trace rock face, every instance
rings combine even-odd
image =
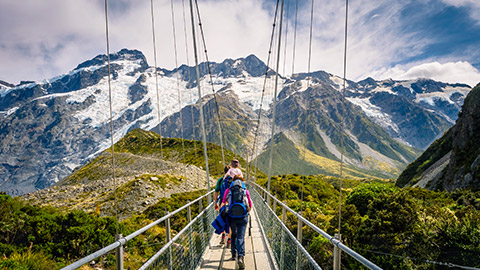
[[[111,55],[111,89],[108,88],[106,55],[100,55],[79,65],[69,73],[39,82],[22,82],[16,86],[0,80],[0,190],[13,195],[18,195],[47,187],[67,176],[75,169],[110,146],[109,90],[113,99],[113,137],[116,142],[131,129],[158,130],[159,122],[164,136],[201,139],[196,76],[194,67],[182,66],[175,70],[155,69],[149,66],[143,54],[136,50],[124,49]],[[376,81],[370,78],[359,82],[347,81],[346,123],[350,133],[346,139],[348,161],[350,165],[368,169],[378,165],[377,160],[387,159],[390,167],[401,168],[417,150],[405,150],[404,145],[424,149],[453,124],[459,109],[470,88],[465,85],[454,85],[425,80],[403,81]],[[210,64],[216,100],[213,95],[206,63],[199,64],[208,141],[220,144],[217,116],[220,114],[225,146],[243,156],[249,151],[251,158],[261,155],[270,136],[272,93],[271,87],[265,87],[265,73],[268,81],[274,80],[274,72],[255,56],[251,55],[245,58],[232,59]],[[316,156],[335,161],[339,156],[340,91],[343,83],[340,78],[323,71],[280,78],[278,100],[277,135],[283,133],[297,148],[308,138],[308,149]],[[303,121],[307,104],[310,125],[306,130]],[[260,112],[262,119],[257,133],[256,120]],[[252,145],[255,139],[259,143],[252,154]],[[155,78],[155,71],[160,75],[157,86]],[[307,91],[307,79],[311,87]],[[217,113],[217,103],[221,108]]]
[[[400,176],[397,181],[397,186],[417,186],[435,189],[451,191],[460,188],[480,189],[480,83],[467,96],[455,125],[439,139],[432,144],[416,161],[409,165],[405,171]]]
[[[115,157],[119,164],[116,169],[117,173],[115,182],[111,176],[110,153],[106,151],[66,179],[50,187],[21,196],[31,204],[42,206],[51,206],[62,209],[69,210],[75,209],[90,212],[100,211],[101,216],[114,216],[116,212],[120,219],[142,212],[150,206],[158,202],[159,198],[170,197],[171,194],[192,191],[206,188],[205,170],[193,165],[170,161],[162,160],[159,155],[137,155],[130,153],[115,153]],[[116,208],[115,212],[115,200],[114,189],[116,189]],[[215,185],[215,180],[211,178],[211,186]]]

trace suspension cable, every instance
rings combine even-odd
[[[204,150],[204,154],[206,169],[207,192],[210,192],[209,165],[208,162],[207,147],[206,140],[205,123],[203,113],[203,102],[201,98],[201,91],[199,71],[198,64],[198,57],[196,40],[195,27],[194,17],[193,6],[192,0],[188,0],[190,1],[190,8],[192,28],[194,55],[196,67],[196,74],[198,94],[199,99],[198,100],[200,113],[200,117],[202,129],[203,146]],[[208,205],[211,201],[210,195],[207,197]]]
[[[309,102],[310,98],[309,98],[311,90],[310,85],[311,75],[307,78],[306,103],[305,112],[304,133],[306,137],[303,146],[303,160],[305,163],[306,159],[306,146],[308,139],[308,134],[307,136],[308,128],[308,120],[309,108],[310,104]],[[312,0],[311,3],[311,8],[310,29],[309,46],[308,57],[308,61],[307,74],[310,74],[311,70],[312,43],[313,31],[314,6],[314,0]],[[301,210],[303,206],[304,188],[304,183],[306,179],[305,175],[302,175],[302,184],[301,199],[301,203],[300,210]]]
[[[116,181],[115,170],[114,147],[114,140],[113,117],[112,101],[111,78],[111,72],[110,55],[109,38],[108,15],[108,0],[105,0],[105,15],[106,37],[107,63],[108,67],[108,78],[109,100],[109,109],[110,127],[111,149],[111,159],[112,175],[114,190],[114,204],[115,218],[115,222],[116,236],[119,232],[118,225],[118,216],[117,212],[118,212],[117,206]]]
[[[154,58],[155,77],[156,83],[155,85],[156,89],[157,107],[158,119],[158,126],[160,138],[160,146],[161,158],[163,161],[163,147],[162,136],[161,119],[160,100],[159,95],[159,91],[158,84],[159,86],[158,77],[157,64],[156,43],[155,26],[154,13],[154,9],[153,0],[151,0],[151,11],[152,33],[153,46]]]
[[[253,145],[252,156],[255,155],[256,151],[256,146],[259,128],[260,126],[261,116],[264,99],[267,81],[268,77],[269,65],[271,57],[273,43],[275,30],[278,11],[279,4],[279,0],[277,0],[275,12],[274,19],[270,41],[266,66],[265,76],[263,86],[260,105],[257,122],[256,128]],[[256,179],[257,173],[257,165],[258,159],[255,159],[255,168],[254,179]]]
[[[188,40],[187,33],[187,27],[185,9],[185,0],[182,0],[182,9],[183,19],[184,37],[186,54],[187,68],[187,77],[188,79],[187,84],[190,83],[191,79],[190,65],[189,60]],[[190,95],[190,99],[192,103],[191,111],[192,129],[192,138],[194,149],[194,154],[196,158],[197,156],[196,142],[195,129],[195,123],[193,109],[195,105],[193,97],[193,88],[191,88],[190,92],[189,90]]]
[[[287,54],[288,36],[288,27],[289,25],[288,20],[289,12],[290,0],[287,0],[287,4],[286,13],[285,17],[286,17],[285,35],[284,46],[284,55],[283,70],[282,74],[285,76],[286,75],[285,71],[287,58],[286,56]]]
[[[282,24],[283,22],[283,14],[284,0],[282,0],[282,2],[280,12],[279,35],[278,42],[277,59],[276,72],[274,92],[273,101],[273,107],[272,126],[270,144],[269,159],[268,176],[268,180],[267,189],[270,193],[271,175],[272,168],[273,148],[274,144],[273,143],[275,128],[276,112],[277,94],[279,74],[280,55],[281,47]]]
[[[178,58],[177,48],[176,35],[175,19],[174,10],[174,5],[173,0],[171,0],[171,12],[173,37],[174,41],[173,43],[174,47],[175,65],[175,69],[177,70],[176,74],[176,78],[178,94],[178,103],[180,118],[181,141],[182,145],[182,151],[184,162],[185,160],[185,152],[184,137],[183,118],[181,102],[180,80],[179,79]],[[184,167],[185,173],[186,171],[186,167]]]
[[[296,42],[297,24],[298,6],[298,0],[296,0],[295,16],[294,33],[293,53],[292,66],[292,77],[294,73],[295,64],[295,60],[296,46]]]
[[[204,32],[199,9],[197,0],[195,0],[195,4],[197,13],[198,23],[200,27],[201,36],[203,44],[206,61],[208,71],[212,90],[212,92],[214,96],[214,101],[216,109],[217,119],[217,123],[220,135],[221,150],[222,156],[223,168],[226,165],[225,160],[224,148],[223,137],[222,126],[220,122],[220,117],[219,106],[217,100],[216,92],[215,92],[212,74],[210,67],[210,63],[207,50]]]
[[[342,111],[341,134],[341,157],[340,174],[339,197],[339,214],[338,233],[340,236],[341,232],[341,218],[342,210],[341,212],[342,196],[342,187],[344,159],[345,146],[344,146],[345,112],[345,103],[346,81],[346,76],[347,54],[347,41],[348,19],[348,0],[346,0],[345,19],[345,24],[344,47],[343,71],[343,79],[342,102]]]

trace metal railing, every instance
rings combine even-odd
[[[272,209],[268,207],[261,195],[254,189],[250,189],[250,194],[265,237],[269,246],[269,251],[275,260],[277,268],[281,270],[288,269],[313,269],[317,270],[321,268],[309,254],[299,241],[288,229],[285,224],[285,215],[282,216],[284,220],[282,220],[274,213]]]
[[[167,244],[158,252],[154,255],[155,259],[148,260],[142,267],[148,268],[153,262],[157,266],[164,256],[167,256],[168,264],[172,265],[176,261],[188,262],[191,265],[200,263],[202,255],[205,250],[211,236],[213,232],[213,228],[210,224],[214,218],[213,202],[203,209],[202,201],[205,197],[209,198],[214,191],[212,190],[204,195],[153,222],[125,237],[118,237],[118,240],[110,245],[91,254],[61,269],[68,270],[76,269],[89,262],[114,250],[118,251],[116,265],[118,270],[123,268],[123,259],[122,248],[128,241],[138,236],[146,231],[162,222],[166,222]],[[177,214],[186,209],[189,223],[176,235],[172,239],[170,229],[170,219]],[[199,213],[192,221],[191,216],[191,205],[198,203],[200,208]],[[189,261],[184,259],[189,257]],[[168,249],[168,253],[164,252]],[[170,266],[168,269],[172,269]]]
[[[187,225],[153,256],[143,265],[138,270],[155,269],[195,269],[201,262],[202,257],[210,241],[213,231],[211,223],[214,219],[216,214],[213,207],[213,203],[210,203],[210,205],[192,220]],[[169,228],[167,226],[167,237]]]
[[[267,191],[264,188],[253,182],[248,183],[255,188],[250,190],[251,195],[259,214],[270,216],[261,220],[265,230],[272,227],[267,234],[278,264],[279,264],[281,269],[320,269],[319,265],[314,264],[310,267],[306,267],[304,263],[310,262],[311,257],[301,244],[302,224],[309,226],[314,231],[321,235],[334,245],[334,269],[339,269],[340,263],[340,251],[344,252],[365,266],[369,269],[377,270],[381,270],[381,268],[351,249],[336,238],[331,236],[321,229],[290,208],[285,204]],[[299,224],[298,228],[297,239],[292,240],[293,234],[287,229],[288,238],[284,236],[286,227],[285,222],[286,213],[287,211],[296,216]],[[274,212],[268,202],[273,201],[275,210],[278,206],[282,208],[282,229],[277,225],[269,225],[280,220]],[[296,250],[292,250],[292,247],[296,247]],[[270,212],[269,215],[264,213]],[[261,210],[259,208],[267,208]]]

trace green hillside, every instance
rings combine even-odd
[[[363,183],[347,180],[346,185],[349,189],[343,189],[342,212],[342,240],[348,246],[383,269],[451,269],[447,267],[439,267],[438,263],[450,263],[468,267],[480,267],[480,207],[480,192],[465,191],[447,192],[438,192],[417,188],[398,188],[392,183],[375,181]],[[276,196],[296,211],[301,211],[303,216],[320,228],[332,235],[338,232],[338,178],[323,176],[284,175],[272,177],[271,190]],[[303,230],[303,243],[309,252],[323,269],[332,269],[332,244],[304,225]],[[349,269],[366,269],[349,256],[342,256],[342,268]],[[287,225],[295,236],[297,228],[297,218],[287,211]],[[266,188],[266,178],[258,182]],[[277,208],[277,215],[281,216],[281,209]]]
[[[183,140],[183,147],[181,138],[162,138],[155,132],[138,129],[134,129],[127,134],[114,145],[116,155],[115,156],[117,175],[122,177],[126,173],[121,169],[133,161],[125,157],[120,153],[127,153],[139,156],[148,157],[152,156],[159,159],[162,159],[161,155],[163,151],[163,159],[193,165],[200,167],[205,168],[205,163],[203,145],[201,141],[189,140]],[[71,176],[63,180],[61,184],[76,182],[86,180],[96,180],[107,177],[111,174],[111,147],[103,152],[103,154],[92,160],[87,164],[74,172]],[[207,143],[207,149],[210,174],[213,177],[220,177],[223,173],[223,167],[221,147],[212,143]],[[241,166],[245,167],[245,162],[240,156],[236,156],[230,151],[224,148],[226,166],[230,160],[235,157],[240,161]]]
[[[334,157],[328,158],[321,155],[322,151],[322,144],[315,144],[315,148],[311,150],[307,148],[304,159],[303,153],[304,149],[287,138],[283,133],[279,133],[274,138],[274,148],[272,166],[272,174],[275,175],[295,173],[311,175],[322,174],[339,177],[340,173],[340,161]],[[344,164],[343,176],[349,178],[357,179],[370,178],[381,178],[385,179],[392,178],[399,173],[398,169],[388,164],[377,162],[369,167],[376,167],[376,170],[368,170],[359,168]],[[257,165],[260,170],[267,172],[269,159],[269,147],[260,155],[259,155],[253,163]],[[322,140],[319,135],[317,140]],[[369,162],[367,159],[365,162]]]

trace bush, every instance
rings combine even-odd
[[[8,269],[27,270],[49,270],[58,268],[56,264],[53,260],[48,259],[46,255],[41,252],[25,252],[23,253],[14,253],[6,259],[0,259],[0,269],[4,270]]]

